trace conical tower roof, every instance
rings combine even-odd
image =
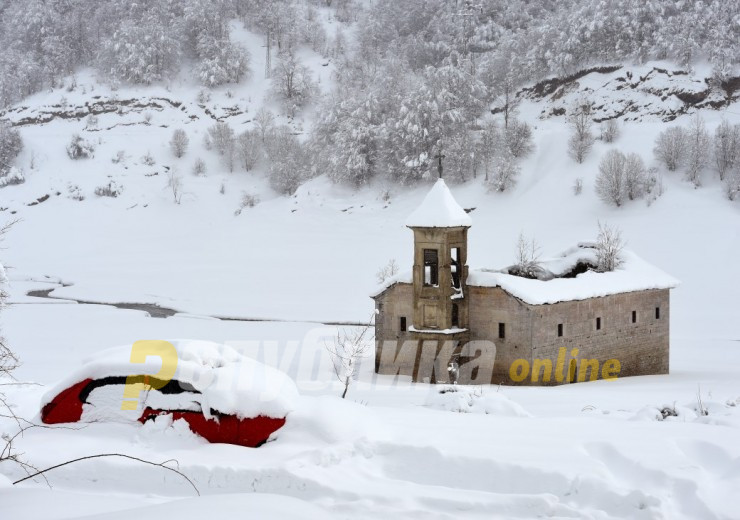
[[[420,227],[437,228],[460,227],[470,227],[472,224],[472,219],[456,201],[443,179],[438,179],[421,204],[406,220],[406,226],[411,228]]]

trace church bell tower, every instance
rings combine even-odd
[[[467,257],[467,231],[473,222],[468,214],[458,205],[444,181],[441,177],[435,184],[420,206],[408,218],[406,224],[414,233],[413,302],[413,331],[419,332],[452,334],[465,331],[468,327],[468,302],[466,282],[468,274]]]

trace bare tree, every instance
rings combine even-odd
[[[226,155],[233,146],[234,132],[232,128],[226,123],[221,122],[215,124],[208,129],[208,135],[213,146],[219,155],[223,156]]]
[[[619,127],[618,123],[616,119],[610,119],[606,121],[601,123],[601,139],[606,143],[611,143],[616,140],[619,135]]]
[[[726,176],[734,167],[740,159],[740,124],[732,125],[724,118],[715,131],[713,150],[713,155],[715,166],[721,181],[724,181]]]
[[[729,200],[734,201],[740,194],[740,168],[736,168],[728,173],[724,182],[726,194]]]
[[[510,271],[511,274],[528,278],[536,279],[539,271],[541,271],[540,262],[540,249],[534,238],[530,239],[526,238],[523,233],[520,233],[516,246],[516,257],[514,266]]]
[[[253,131],[245,131],[237,136],[235,143],[236,153],[242,166],[243,166],[246,171],[250,171],[260,159],[262,150],[262,144],[256,133]]]
[[[624,167],[624,190],[626,197],[630,200],[634,200],[643,196],[645,189],[646,177],[647,175],[645,165],[641,157],[635,153],[631,153],[626,156]]]
[[[376,277],[378,284],[382,284],[387,280],[396,275],[399,271],[399,269],[395,259],[391,259],[388,263],[376,272]]]
[[[622,205],[624,195],[625,173],[625,163],[626,159],[623,153],[617,150],[609,150],[599,163],[599,173],[596,179],[595,186],[595,190],[600,199],[609,204],[613,204],[618,207]]]
[[[692,119],[687,134],[687,169],[686,174],[687,180],[691,181],[695,187],[701,186],[701,173],[706,168],[709,158],[710,144],[710,137],[706,129],[704,121],[698,113]]]
[[[498,147],[500,146],[500,134],[498,126],[495,122],[488,122],[483,125],[480,140],[478,143],[478,155],[483,165],[485,173],[485,181],[489,181],[489,173],[491,165],[497,154]]]
[[[183,157],[186,152],[189,143],[189,139],[186,132],[182,129],[176,129],[173,133],[173,135],[170,141],[170,146],[175,157],[179,158]]]
[[[667,129],[660,133],[656,141],[654,149],[654,153],[657,159],[665,164],[666,168],[670,171],[676,171],[682,164],[686,154],[686,142],[687,138],[685,130],[681,127],[676,126]]]
[[[362,359],[368,356],[373,344],[369,337],[374,322],[375,314],[373,314],[368,324],[358,328],[338,330],[333,342],[324,346],[331,356],[336,376],[343,385],[344,389],[341,397],[345,399],[350,385],[356,378]]]
[[[569,120],[569,124],[573,132],[568,142],[568,148],[570,156],[578,163],[582,163],[590,151],[594,142],[594,138],[591,132],[591,128],[593,124],[591,116],[591,107],[590,103],[584,100],[580,100],[573,106]]]
[[[300,63],[295,55],[291,50],[280,54],[277,66],[273,74],[272,87],[274,92],[282,101],[289,114],[292,116],[296,109],[302,107],[311,97],[316,89],[310,69],[304,65]]]
[[[270,110],[263,106],[259,110],[256,114],[253,121],[257,131],[258,131],[263,142],[268,134],[271,132],[275,125],[275,116]]]
[[[170,191],[173,197],[174,202],[179,205],[181,201],[182,195],[183,184],[182,177],[178,174],[174,168],[168,173],[167,187]]]
[[[506,144],[514,158],[522,158],[528,156],[535,149],[532,141],[532,131],[529,125],[516,119],[512,119],[504,132]]]
[[[596,244],[597,256],[597,270],[600,272],[608,272],[613,271],[619,267],[623,262],[621,255],[624,245],[621,235],[621,231],[617,228],[609,225],[598,222],[599,231]]]

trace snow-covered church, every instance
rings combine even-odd
[[[414,381],[442,383],[548,385],[640,375],[669,373],[669,292],[678,281],[628,251],[621,251],[622,264],[612,272],[596,272],[596,248],[594,243],[580,243],[551,260],[540,262],[536,279],[510,274],[511,269],[469,269],[467,262],[467,235],[473,221],[456,201],[441,177],[406,223],[414,235],[414,270],[390,278],[373,295],[376,307],[376,373],[411,376]]]

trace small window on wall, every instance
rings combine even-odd
[[[403,332],[407,331],[407,321],[406,317],[400,317],[400,331]]]
[[[656,307],[655,310],[655,320],[660,319],[660,307]]]
[[[631,314],[631,321],[632,323],[636,323],[637,321],[637,311],[635,311],[633,310]]]
[[[498,335],[499,339],[505,339],[505,323],[499,323],[498,326]]]
[[[601,330],[601,317],[597,317],[596,320],[596,330]]]
[[[436,249],[423,249],[424,263],[424,285],[430,286],[434,286],[438,285],[438,253]]]
[[[557,329],[557,333],[558,337],[562,337],[563,335],[563,324],[558,324]]]
[[[451,313],[451,323],[452,327],[459,327],[459,308],[457,304],[452,304]]]

